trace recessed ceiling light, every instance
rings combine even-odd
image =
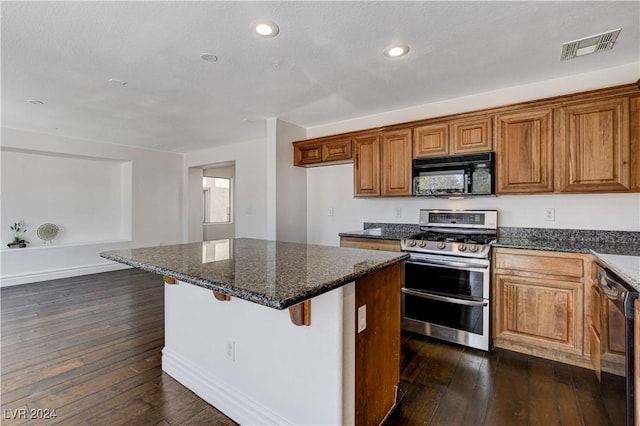
[[[42,105],[45,103],[39,100],[28,100],[29,103],[37,105]]]
[[[115,85],[119,85],[123,86],[127,84],[127,82],[119,80],[114,78],[111,78],[107,81],[110,81],[108,82]]]
[[[218,57],[216,55],[208,53],[202,53],[200,56],[201,59],[208,62],[216,62],[218,61]]]
[[[263,37],[268,38],[275,37],[279,32],[279,27],[274,23],[270,21],[258,21],[253,24],[254,29],[257,34]]]
[[[384,55],[388,57],[398,57],[406,55],[409,51],[409,47],[407,45],[403,44],[397,44],[387,47],[384,51]]]

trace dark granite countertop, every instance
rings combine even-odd
[[[372,228],[357,231],[345,232],[337,234],[341,237],[351,237],[362,238],[375,239],[396,240],[400,240],[406,236],[412,235],[402,231],[389,230],[385,230],[381,228]]]
[[[596,252],[623,255],[640,255],[640,248],[636,245],[623,242],[618,243],[607,241],[591,241],[564,239],[563,238],[553,239],[545,239],[506,237],[500,236],[494,245],[494,247],[512,248],[538,250],[580,253],[591,253],[592,250]]]
[[[239,238],[235,239],[103,252],[102,257],[189,283],[276,309],[284,309],[407,259],[409,254],[378,251]]]

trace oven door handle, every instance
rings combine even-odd
[[[467,306],[478,307],[484,307],[488,306],[488,302],[474,301],[455,298],[451,297],[432,294],[410,289],[406,288],[402,288],[401,291],[406,294],[423,298],[438,301],[446,302],[454,304]]]
[[[422,260],[423,259],[410,258],[406,263],[412,264],[430,266],[428,265],[440,266],[444,266],[456,268],[464,268],[487,269],[489,265],[483,265],[472,263],[466,262],[448,261],[426,260],[428,259]]]

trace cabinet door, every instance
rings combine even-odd
[[[484,118],[452,122],[451,124],[450,154],[461,154],[492,151],[492,120],[490,116]]]
[[[409,196],[413,193],[411,184],[412,172],[411,129],[405,130],[383,133],[382,140],[382,166],[381,170],[382,184],[382,196]]]
[[[413,158],[420,158],[442,156],[449,154],[449,133],[447,124],[435,124],[416,128],[413,130]]]
[[[294,166],[303,166],[322,162],[322,143],[294,143]]]
[[[352,157],[352,147],[351,138],[347,136],[347,138],[330,141],[325,142],[322,146],[322,162],[336,162],[350,160]]]
[[[497,193],[536,193],[553,192],[553,142],[552,109],[520,113],[504,114],[497,116],[496,160],[497,180]]]
[[[535,278],[501,274],[495,274],[496,311],[494,344],[508,348],[524,344],[536,348],[538,355],[546,355],[558,352],[582,356],[583,348],[583,282],[556,281],[543,278]]]
[[[587,102],[560,108],[558,112],[559,117],[556,172],[558,190],[562,192],[598,192],[629,191],[630,184],[629,98],[617,98],[611,100]]]
[[[353,141],[354,157],[354,197],[371,197],[380,196],[380,139],[378,134],[355,137]]]

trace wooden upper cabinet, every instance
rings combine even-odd
[[[353,138],[354,162],[354,197],[371,197],[380,196],[380,136],[376,134],[360,136]]]
[[[489,116],[478,118],[450,121],[413,128],[413,158],[420,158],[486,152],[492,150],[492,118]]]
[[[541,110],[503,114],[496,116],[496,154],[497,194],[520,193],[536,193],[553,192],[554,188],[553,175],[553,140],[552,109],[545,109]]]
[[[483,117],[485,118],[455,121],[451,123],[450,128],[451,139],[450,143],[451,147],[450,154],[461,154],[492,151],[492,117]]]
[[[411,129],[387,132],[382,134],[382,155],[381,159],[382,163],[381,171],[382,185],[382,196],[408,196],[412,195],[412,148]]]
[[[352,141],[350,136],[336,138],[325,140],[298,141],[293,143],[294,162],[294,166],[301,166],[306,167],[333,164],[347,163],[352,161]]]
[[[627,191],[631,189],[630,165],[629,110],[629,99],[624,97],[607,100],[585,102],[562,107],[557,110],[558,119],[557,130],[556,162],[555,167],[558,192],[608,192]]]
[[[413,158],[431,157],[448,155],[449,151],[449,139],[448,124],[435,124],[415,128],[413,132]]]
[[[352,142],[350,137],[326,142],[322,145],[322,162],[332,162],[350,160],[352,159]]]
[[[322,145],[319,143],[308,143],[304,144],[294,145],[294,166],[306,166],[323,162],[322,161]]]

